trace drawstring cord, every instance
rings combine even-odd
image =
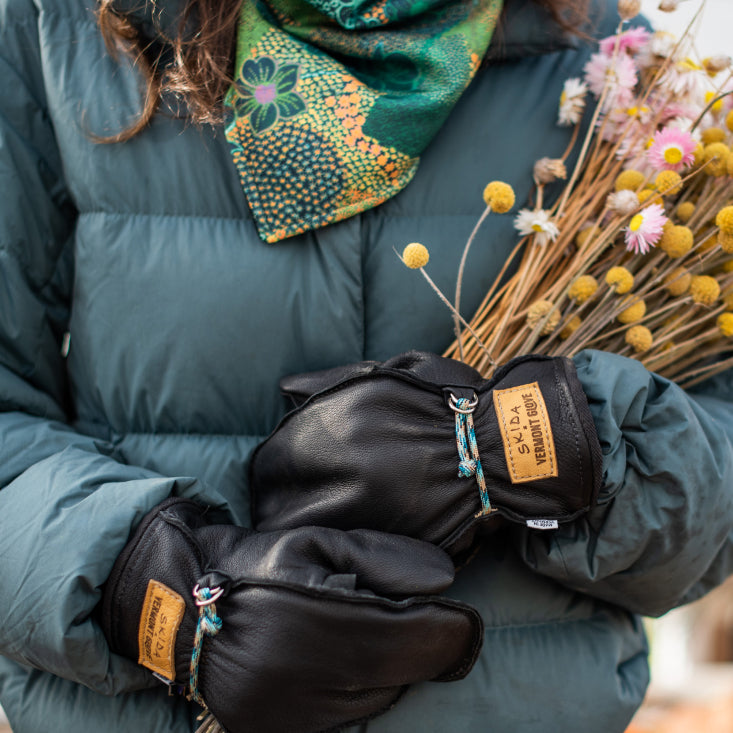
[[[218,722],[208,710],[204,710],[198,717],[198,721],[204,720],[194,733],[226,733]]]
[[[199,608],[199,616],[195,634],[193,651],[190,666],[190,698],[203,707],[207,707],[198,689],[198,677],[201,654],[205,637],[213,637],[222,629],[222,622],[216,612],[215,601],[223,594],[223,589],[218,587],[213,589],[206,587],[200,588],[198,584],[192,589],[196,604]]]
[[[474,423],[472,414],[478,404],[478,399],[474,394],[474,399],[458,398],[450,393],[449,404],[455,415],[455,430],[457,446],[460,459],[458,471],[459,477],[468,478],[474,475],[479,488],[482,510],[476,514],[476,517],[485,516],[493,512],[481,463],[476,439]]]

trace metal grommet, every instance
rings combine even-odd
[[[218,586],[210,590],[211,594],[212,594],[210,598],[201,600],[198,596],[201,590],[199,584],[196,584],[192,592],[195,599],[195,605],[199,607],[207,606],[212,604],[221,597],[224,592],[223,588]]]
[[[473,394],[473,398],[465,408],[459,408],[458,406],[459,399],[451,392],[449,396],[449,406],[454,412],[462,414],[472,414],[479,402],[478,398],[475,392]]]

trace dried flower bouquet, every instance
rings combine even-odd
[[[628,21],[638,13],[638,0],[619,1],[620,22],[616,35],[602,41],[584,69],[584,79],[567,80],[559,104],[558,125],[575,125],[573,139],[562,159],[540,159],[534,169],[536,192],[533,205],[518,212],[514,224],[522,238],[470,323],[459,316],[461,281],[469,249],[486,215],[507,212],[515,203],[510,185],[493,181],[484,191],[486,209],[465,246],[452,308],[457,338],[445,354],[462,360],[489,376],[495,367],[520,354],[572,355],[585,348],[603,349],[641,360],[648,368],[687,386],[733,365],[733,107],[733,77],[730,58],[692,59],[690,30],[678,41],[666,32],[651,33],[640,27],[628,27]],[[402,255],[404,263],[425,273],[427,249],[413,242]],[[567,177],[567,183],[554,205],[543,209],[544,186]],[[588,96],[596,98],[587,134],[579,139]],[[564,163],[578,146],[577,161],[568,178]],[[512,276],[506,276],[515,259],[521,258]]]

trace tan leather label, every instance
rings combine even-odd
[[[508,471],[512,483],[521,483],[543,478],[558,476],[558,471],[554,441],[552,430],[547,409],[538,382],[532,383],[493,392],[493,398],[503,442]]]
[[[139,654],[138,663],[171,680],[175,679],[175,664],[174,653],[176,636],[185,611],[185,601],[180,595],[163,584],[151,579],[148,586],[141,615],[138,634]]]

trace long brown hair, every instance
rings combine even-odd
[[[196,124],[219,124],[222,118],[222,101],[232,81],[238,19],[243,2],[253,0],[188,0],[174,32],[152,40],[146,38],[131,15],[115,9],[115,0],[99,0],[97,18],[106,46],[112,55],[130,54],[143,76],[143,108],[137,120],[128,128],[115,135],[95,138],[99,142],[121,142],[134,137],[150,123],[160,104],[162,93],[173,93],[185,102],[189,119]],[[533,0],[548,11],[561,27],[570,32],[577,32],[587,18],[588,0]]]

